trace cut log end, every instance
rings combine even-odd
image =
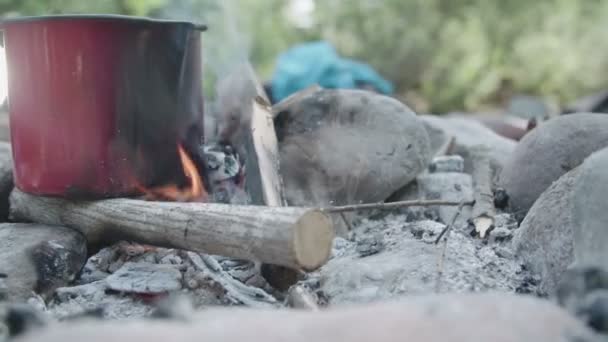
[[[293,241],[294,245],[295,258],[303,270],[308,271],[316,270],[328,260],[330,256],[334,237],[334,232],[331,219],[326,214],[319,210],[310,210],[303,214],[296,223],[296,227],[294,231],[294,237]]]

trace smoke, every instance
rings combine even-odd
[[[255,83],[253,79],[254,75],[251,71],[250,56],[252,40],[246,29],[239,24],[243,22],[242,18],[245,13],[241,13],[239,5],[240,0],[184,0],[167,2],[166,6],[156,11],[153,16],[166,19],[190,21],[207,25],[208,29],[202,36],[203,77],[205,96],[205,141],[221,139],[230,141],[236,139],[235,135],[242,130],[242,126],[248,122],[251,102],[255,95]]]

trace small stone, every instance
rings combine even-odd
[[[357,245],[356,250],[358,254],[362,257],[364,257],[379,253],[381,251],[384,249],[384,245],[383,236],[380,234],[371,234],[373,235],[368,235],[361,238],[357,241]]]
[[[451,155],[447,156],[440,156],[434,158],[429,166],[429,170],[431,173],[454,172],[460,173],[464,172],[464,160],[461,156],[457,155]]]
[[[25,301],[35,292],[45,297],[51,294],[55,289],[73,281],[85,263],[87,254],[86,241],[83,235],[74,230],[58,226],[49,226],[34,224],[9,223],[0,225],[0,272],[6,274],[4,281],[7,288],[8,296],[10,301]]]
[[[176,291],[182,288],[182,273],[173,266],[143,263],[129,263],[122,265],[124,266],[106,279],[109,288],[116,291],[124,292],[150,294],[158,294],[168,292]]]

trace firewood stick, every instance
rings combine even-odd
[[[494,196],[492,190],[492,172],[487,150],[481,147],[471,149],[472,163],[472,175],[474,186],[474,194],[475,202],[473,206],[471,220],[475,228],[476,233],[483,239],[494,224],[495,209],[494,204]]]
[[[126,240],[152,245],[263,262],[308,271],[316,270],[327,261],[330,255],[334,235],[331,221],[327,215],[316,209],[293,207],[243,206],[209,203],[154,202],[131,199],[110,199],[94,201],[73,201],[27,194],[15,189],[11,195],[11,218],[55,225],[62,225],[81,231],[91,244],[105,244]]]

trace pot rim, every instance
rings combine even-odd
[[[90,20],[113,21],[126,22],[136,24],[147,24],[151,25],[155,24],[176,25],[184,25],[189,26],[193,29],[201,31],[207,31],[207,26],[203,24],[186,21],[162,19],[156,19],[145,17],[111,14],[58,14],[56,15],[25,16],[0,19],[0,29],[10,24],[25,24],[38,21],[51,21],[62,20],[66,21],[73,20]]]

